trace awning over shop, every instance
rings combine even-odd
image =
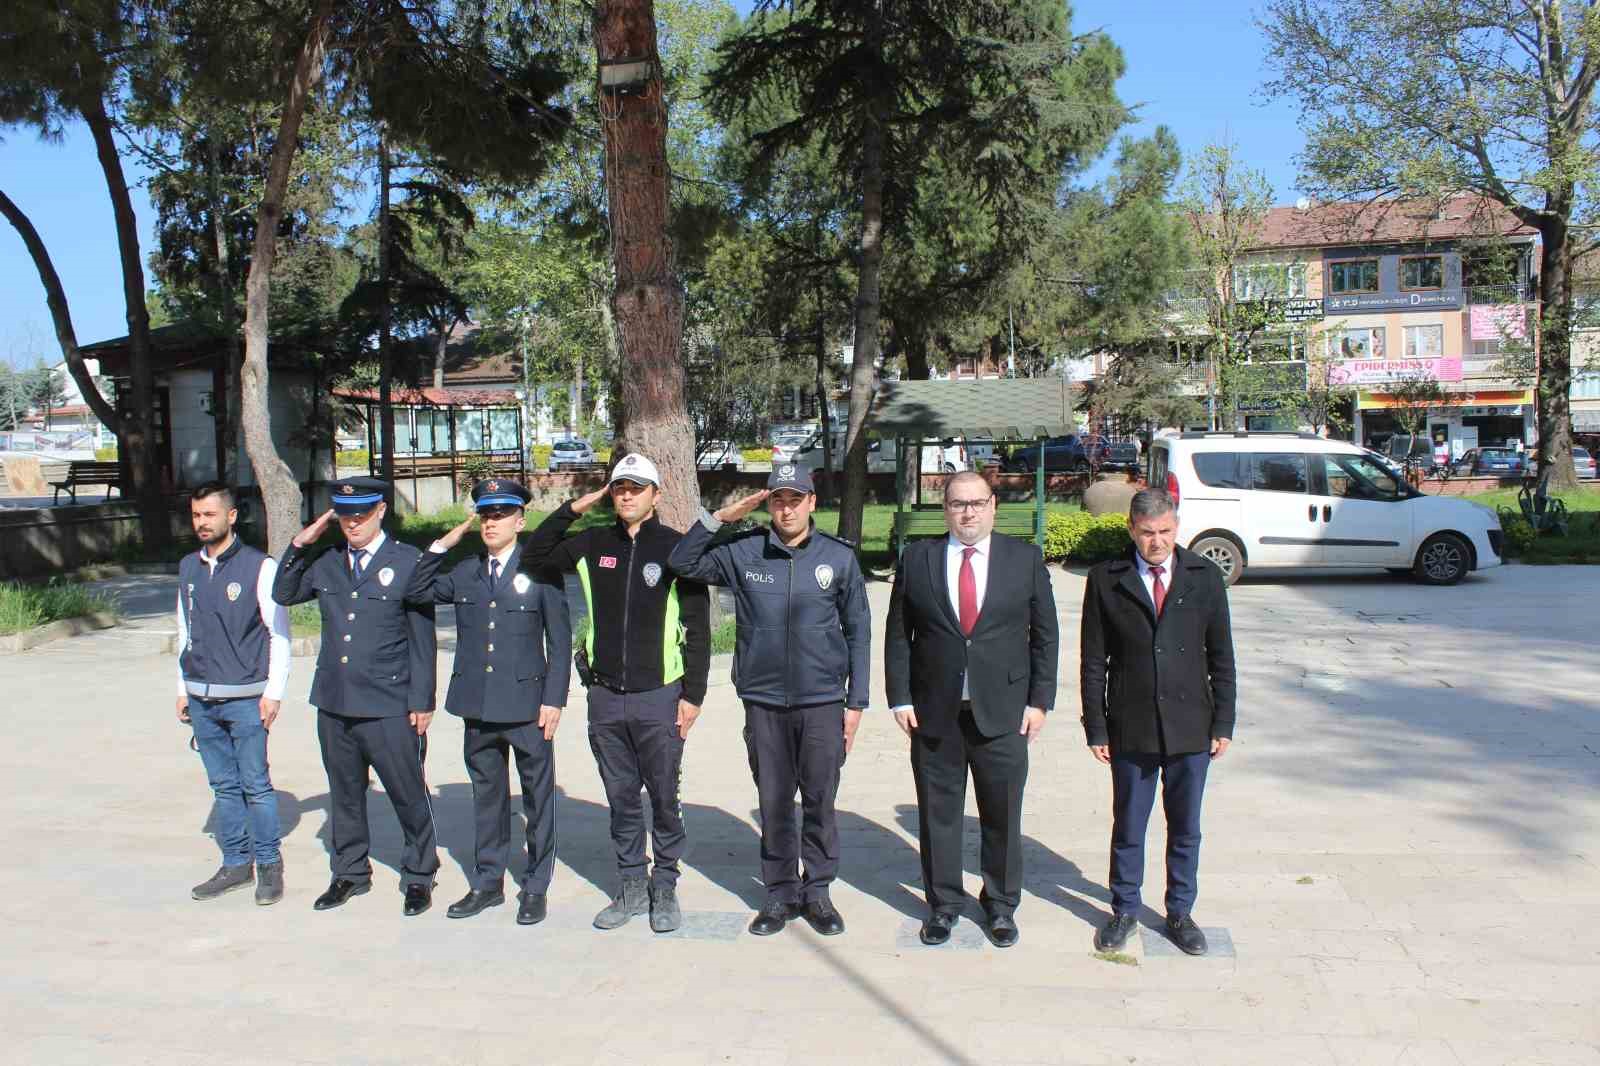
[[[1487,389],[1472,391],[1451,392],[1428,403],[1430,409],[1469,407],[1499,407],[1532,404],[1534,392],[1530,389]],[[1361,391],[1358,397],[1358,407],[1362,410],[1378,410],[1391,409],[1407,405],[1390,393],[1371,391]]]

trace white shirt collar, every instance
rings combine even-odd
[[[373,559],[386,541],[386,534],[380,529],[374,537],[364,548],[360,549],[366,553],[364,561],[369,562]]]
[[[511,555],[516,551],[517,543],[514,539],[508,546],[498,553],[490,553],[488,558],[498,561],[502,572],[507,568]]]
[[[967,545],[958,540],[953,534],[947,534],[947,549],[959,552],[966,547],[976,548],[976,554],[985,558],[989,555],[992,534],[987,535],[973,545]]]

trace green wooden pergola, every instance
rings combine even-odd
[[[881,384],[875,409],[866,428],[881,438],[896,439],[896,509],[894,531],[897,556],[911,537],[943,535],[946,531],[942,503],[923,503],[920,474],[921,447],[955,439],[1029,443],[1042,449],[1035,470],[1034,499],[1031,504],[997,504],[995,529],[1008,534],[1031,537],[1042,549],[1045,524],[1045,466],[1042,447],[1045,439],[1074,432],[1069,383],[1057,378],[961,381],[888,381]],[[915,498],[909,505],[904,493],[906,463],[913,454],[918,465]]]

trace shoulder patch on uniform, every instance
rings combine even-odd
[[[618,560],[616,556],[608,555],[603,555],[599,557],[598,563],[599,567],[604,568],[615,569],[618,564]]]

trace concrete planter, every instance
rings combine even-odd
[[[59,620],[11,635],[0,638],[0,654],[16,654],[55,640],[67,638],[113,627],[117,624],[113,614],[96,612],[87,615]]]

